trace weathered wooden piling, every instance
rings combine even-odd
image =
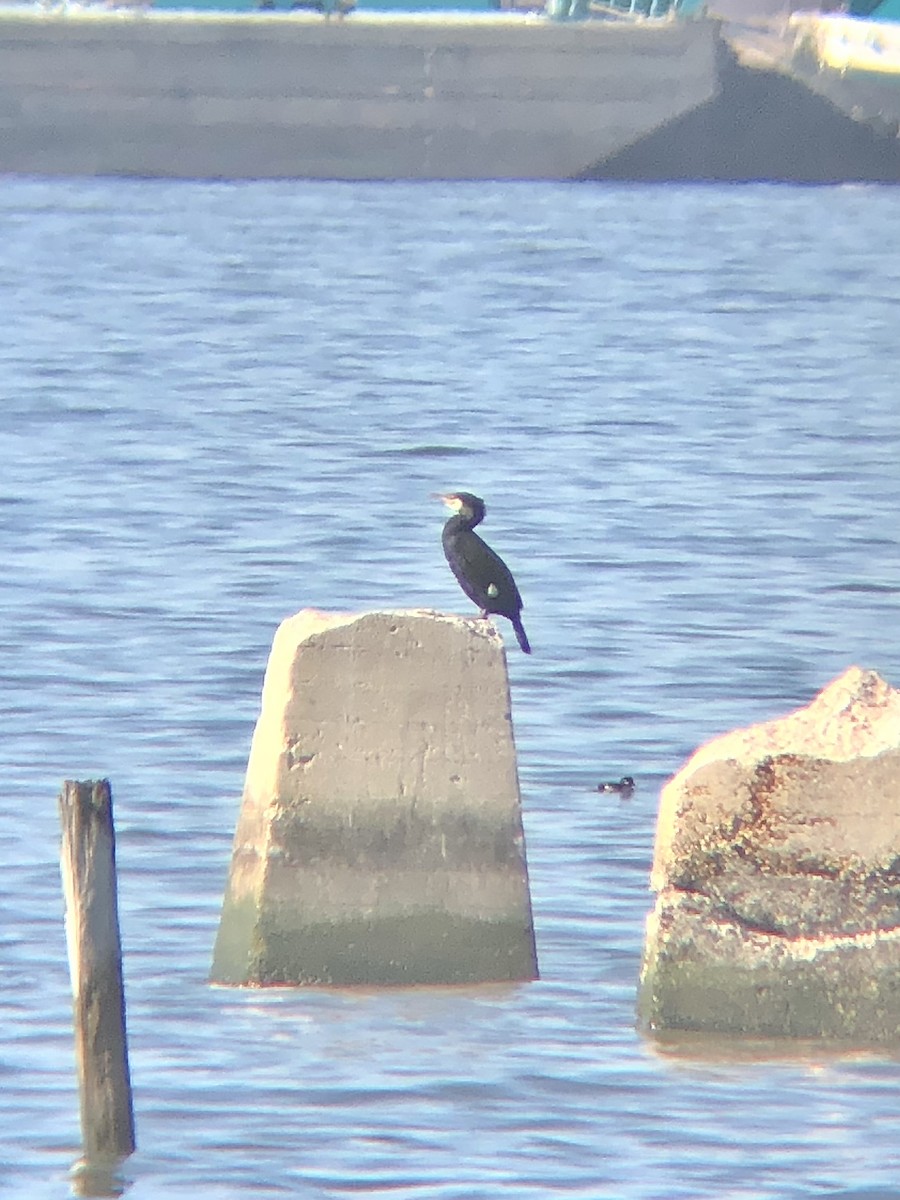
[[[228,984],[437,984],[534,979],[537,971],[505,655],[501,637],[487,621],[417,611],[328,614],[307,610],[284,621],[276,633],[265,677],[261,712],[254,735],[226,895],[214,955],[212,982]]]
[[[648,922],[639,999],[639,1017],[645,1028],[777,1036],[844,1038],[862,1042],[900,1042],[900,693],[874,672],[852,667],[822,691],[810,705],[784,717],[726,735],[702,747],[662,791],[652,881],[658,897]]]
[[[66,906],[66,930],[73,999],[74,1026],[84,1157],[87,1165],[113,1163],[131,1154],[135,1147],[133,1111],[127,1051],[125,1008],[118,915],[114,833],[111,790],[108,780],[80,782],[66,781],[58,801],[62,829],[61,870]]]

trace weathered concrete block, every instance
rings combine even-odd
[[[651,885],[659,894],[648,922],[638,1006],[640,1022],[649,1029],[687,1029],[762,1035],[821,1036],[871,1041],[900,1040],[900,693],[873,672],[853,667],[823,690],[809,706],[785,717],[726,735],[702,747],[662,791]]]
[[[265,677],[261,712],[254,734],[226,896],[214,954],[212,981],[233,984],[433,984],[534,979],[537,970],[505,656],[501,637],[487,621],[420,611],[327,614],[308,609],[284,621],[276,633]]]

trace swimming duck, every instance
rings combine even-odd
[[[630,776],[624,776],[617,782],[602,782],[597,784],[597,791],[601,793],[613,794],[617,794],[625,798],[630,798],[633,794],[635,790],[635,784],[634,779]]]

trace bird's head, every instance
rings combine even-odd
[[[484,517],[486,509],[483,500],[473,494],[466,492],[457,492],[444,494],[434,494],[433,498],[441,500],[446,507],[474,524],[479,523]]]

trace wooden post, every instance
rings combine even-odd
[[[61,869],[66,905],[66,931],[73,999],[74,1025],[84,1156],[87,1164],[110,1162],[129,1156],[135,1148],[133,1114],[127,1050],[115,862],[115,845],[110,784],[107,780],[81,782],[65,781],[59,800],[62,831]]]

